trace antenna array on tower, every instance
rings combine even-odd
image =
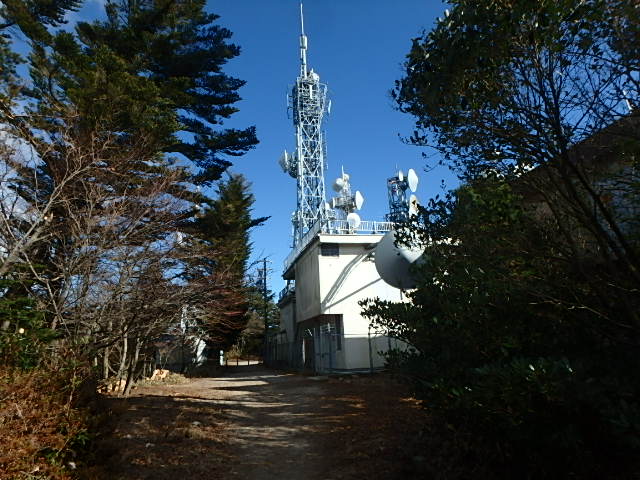
[[[418,177],[413,169],[409,169],[408,173],[406,177],[400,169],[395,176],[387,180],[389,207],[389,212],[386,216],[386,220],[390,222],[399,223],[409,220],[409,216],[417,213],[418,200],[416,196],[412,194],[407,198],[407,189],[415,193],[418,183]]]
[[[333,186],[334,191],[340,195],[333,198],[331,206],[336,219],[341,220],[347,220],[350,230],[356,229],[361,223],[360,216],[354,211],[361,209],[364,202],[364,198],[360,191],[356,191],[355,194],[352,194],[349,175],[342,168],[342,175],[335,180]]]
[[[378,233],[389,231],[392,227],[392,222],[362,221],[356,210],[360,210],[364,201],[362,194],[358,190],[352,195],[348,175],[343,171],[341,176],[334,185],[334,189],[340,194],[329,205],[325,199],[324,171],[326,167],[326,146],[322,129],[322,122],[331,105],[327,100],[327,86],[320,82],[320,76],[307,66],[307,38],[304,32],[304,23],[302,5],[300,3],[300,72],[288,98],[288,109],[292,114],[296,140],[295,152],[290,153],[285,150],[278,161],[285,173],[296,179],[297,195],[297,208],[292,214],[293,238],[293,249],[285,261],[286,269],[290,266],[312,238],[318,233],[331,234],[353,234],[357,232]]]
[[[307,38],[304,32],[302,4],[300,4],[301,33],[300,38],[300,73],[289,97],[289,107],[292,109],[296,140],[296,150],[292,155],[285,151],[279,162],[284,171],[297,180],[297,207],[292,217],[294,245],[298,244],[316,222],[326,222],[328,213],[325,204],[325,195],[324,174],[326,149],[322,129],[323,116],[327,110],[327,86],[321,82],[318,74],[307,68]]]

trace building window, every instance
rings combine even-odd
[[[339,245],[335,243],[323,243],[320,247],[322,256],[339,256]]]

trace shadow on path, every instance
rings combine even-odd
[[[113,416],[112,422],[97,440],[94,454],[97,465],[80,478],[92,479],[137,479],[178,480],[187,476],[191,479],[220,478],[227,470],[232,457],[227,442],[221,409],[204,398],[184,398],[171,395],[169,391],[156,394],[142,393],[130,398],[108,398],[103,402],[109,414]]]
[[[393,459],[382,457],[396,455],[402,447],[394,436],[406,434],[411,421],[398,422],[397,411],[412,413],[418,409],[400,405],[394,385],[386,384],[386,391],[366,380],[320,379],[274,371],[260,365],[226,367],[217,378],[192,378],[188,383],[176,385],[152,385],[141,388],[129,399],[108,398],[105,405],[114,412],[115,423],[97,444],[98,465],[83,478],[118,479],[192,480],[217,478],[251,480],[402,478],[402,469],[395,468]]]

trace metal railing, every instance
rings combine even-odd
[[[371,221],[362,221],[357,228],[351,228],[346,220],[338,220],[334,219],[323,222],[317,221],[312,227],[302,238],[286,258],[284,262],[284,271],[286,272],[301,253],[315,236],[320,233],[325,234],[337,235],[370,234],[384,233],[391,230],[394,224],[393,222]]]
[[[279,302],[283,300],[286,296],[291,295],[295,293],[295,283],[291,283],[287,285],[279,292],[278,299]]]

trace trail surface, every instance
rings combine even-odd
[[[156,384],[137,389],[132,399],[108,399],[116,419],[111,430],[97,445],[97,465],[85,475],[90,478],[197,480],[215,478],[252,480],[335,479],[382,479],[422,477],[422,457],[411,446],[424,422],[424,414],[411,399],[401,393],[403,389],[387,376],[344,378],[308,377],[269,370],[261,366],[228,367],[220,377],[192,379],[186,383],[174,385]]]

